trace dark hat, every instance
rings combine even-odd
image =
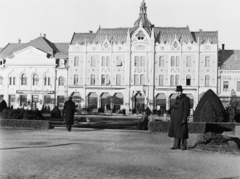
[[[176,92],[181,91],[183,91],[182,86],[180,85],[176,87]]]

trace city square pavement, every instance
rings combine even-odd
[[[216,153],[191,150],[181,151],[183,150],[171,150],[173,139],[167,137],[167,133],[151,133],[147,131],[128,130],[90,129],[78,128],[74,127],[72,132],[67,132],[64,127],[57,127],[50,130],[24,130],[0,129],[0,178],[3,179],[31,179],[37,178],[44,179],[70,179],[74,178],[89,179],[98,179],[105,178],[114,179],[116,178],[129,179],[175,178],[189,179],[198,178],[229,178],[240,178],[240,156],[238,155]],[[189,144],[195,140],[196,135],[190,134]]]

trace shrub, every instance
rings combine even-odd
[[[216,94],[210,89],[202,96],[202,97],[199,102],[194,113],[194,116],[193,121],[196,122],[212,122],[213,119],[211,118],[212,116],[216,122],[226,122],[226,113],[221,101],[220,100]],[[207,106],[211,106],[212,108],[212,110],[207,110]],[[201,115],[202,112],[207,114]],[[211,116],[211,117],[209,117],[205,118],[207,116]],[[206,104],[207,103],[208,101],[208,104]],[[205,107],[205,103],[206,105]],[[215,116],[216,114],[216,118]],[[209,120],[211,121],[208,121]]]
[[[7,108],[7,105],[5,100],[2,100],[0,103],[0,113],[5,109]]]
[[[206,101],[206,103],[204,105],[203,109],[202,109],[200,118],[203,119],[208,122],[217,122],[217,116],[215,112],[214,107],[210,101]]]
[[[3,128],[9,128],[26,129],[49,129],[53,128],[53,127],[49,121],[30,120],[26,120],[20,119],[22,120],[14,119],[1,119],[0,122],[0,127]]]
[[[55,106],[51,112],[50,115],[51,113],[51,117],[56,118],[61,118],[61,112],[57,106]]]
[[[34,111],[21,109],[7,109],[3,110],[0,114],[0,118],[3,119],[31,119],[40,120],[44,120],[44,118],[39,110]]]

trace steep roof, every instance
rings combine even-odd
[[[219,64],[218,64],[221,70],[240,70],[240,50],[220,50],[219,53]]]
[[[0,58],[7,58],[7,56],[11,54],[14,50],[15,49],[24,44],[22,43],[8,43],[2,50],[0,53]]]
[[[187,41],[193,42],[194,40],[194,39],[188,27],[156,27],[155,26],[154,31],[155,42],[159,42],[158,43],[162,42],[166,43],[165,42],[171,43],[175,38],[175,36],[181,42],[189,42]]]
[[[97,43],[104,43],[102,42],[106,39],[108,39],[108,41],[118,43],[122,43],[126,41],[127,37],[128,29],[130,28],[99,28],[97,32],[96,33],[96,34],[92,40],[92,42]]]
[[[87,43],[91,42],[93,38],[95,35],[95,33],[74,33],[71,41],[70,44],[73,45],[77,43],[80,45],[85,44],[85,42]]]
[[[196,42],[198,42],[198,38],[199,40],[199,42],[200,44],[205,43],[209,40],[210,43],[214,44],[218,44],[218,32],[216,31],[200,31],[198,32],[192,32],[192,36],[193,36]]]
[[[68,43],[56,43],[54,44],[44,37],[39,37],[27,43],[9,43],[0,53],[0,57],[2,58],[6,58],[16,52],[24,49],[30,46],[34,47],[51,55],[55,56],[59,56],[63,58],[67,58],[68,56]]]

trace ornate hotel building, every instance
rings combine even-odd
[[[83,107],[118,109],[122,105],[127,109],[141,109],[148,106],[152,109],[157,109],[161,108],[170,109],[176,95],[175,89],[177,85],[182,85],[186,94],[191,98],[193,110],[195,108],[202,94],[210,88],[217,94],[218,54],[218,31],[202,31],[192,32],[189,27],[164,27],[154,26],[147,17],[147,10],[146,3],[143,1],[140,7],[140,13],[138,19],[134,22],[133,27],[125,28],[106,28],[100,27],[95,33],[91,32],[87,33],[74,33],[69,46],[68,81],[68,95],[79,96],[82,101],[78,103]]]

